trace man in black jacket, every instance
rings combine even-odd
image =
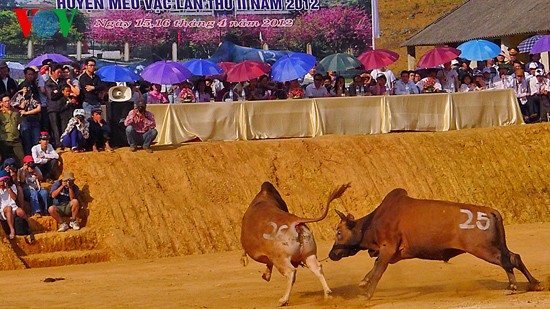
[[[95,73],[95,68],[96,62],[93,58],[86,59],[86,68],[85,72],[81,75],[79,79],[79,83],[80,91],[83,96],[83,100],[82,107],[85,110],[87,118],[91,117],[91,111],[94,109],[101,109],[101,104],[99,100],[99,93],[105,88],[99,77]]]
[[[10,98],[17,92],[18,88],[18,86],[15,80],[9,76],[9,69],[6,62],[2,60],[0,60],[0,92],[1,94],[5,94],[5,93],[9,94]]]
[[[62,66],[57,63],[52,63],[50,77],[45,84],[47,100],[47,109],[52,135],[51,144],[55,147],[61,147],[60,134],[64,128],[61,128],[61,119],[60,114],[64,106],[63,95],[62,91],[66,84],[60,78],[62,71]]]

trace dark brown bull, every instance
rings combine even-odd
[[[273,266],[288,279],[288,285],[284,295],[279,301],[279,306],[287,305],[295,278],[296,266],[305,264],[321,281],[326,298],[331,291],[326,282],[321,265],[316,258],[316,244],[312,234],[305,223],[320,221],[326,217],[330,203],[335,199],[340,197],[348,187],[348,185],[341,186],[332,192],[328,199],[325,211],[319,218],[301,218],[289,213],[286,204],[278,192],[270,182],[263,182],[261,190],[256,196],[245,213],[242,222],[241,243],[245,251],[243,255],[243,265],[247,265],[246,254],[256,261],[267,265],[267,269],[262,276],[266,281],[270,280]]]
[[[352,214],[345,215],[338,211],[341,221],[336,228],[336,241],[329,255],[330,259],[337,261],[344,257],[351,256],[362,250],[367,250],[371,257],[377,257],[373,268],[362,280],[359,285],[366,289],[366,296],[370,298],[387,266],[401,260],[415,258],[446,261],[462,253],[469,253],[490,263],[501,266],[506,271],[509,281],[508,292],[514,292],[517,288],[513,269],[516,268],[522,272],[528,280],[530,290],[542,290],[542,285],[528,271],[518,254],[512,252],[507,248],[502,218],[498,211],[487,207],[443,201],[414,199],[408,196],[404,189],[395,189],[389,193],[373,212],[362,218],[355,220]]]

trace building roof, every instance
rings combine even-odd
[[[417,33],[400,45],[403,46],[429,46],[463,42],[475,39],[491,39],[523,34],[550,33],[550,0],[467,0]]]

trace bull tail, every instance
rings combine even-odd
[[[242,257],[241,255],[240,261],[244,268],[245,267],[248,265],[248,257],[246,251],[244,251]]]
[[[510,256],[510,252],[507,246],[506,242],[504,226],[502,217],[498,211],[495,210],[491,212],[494,219],[497,237],[498,245],[500,249],[501,253],[500,261],[506,269],[506,266],[510,267]]]
[[[317,218],[299,218],[298,223],[306,223],[317,222],[322,220],[327,216],[329,208],[330,203],[334,200],[341,197],[346,190],[350,187],[350,183],[347,183],[333,190],[331,194],[329,195],[324,213],[319,217]]]

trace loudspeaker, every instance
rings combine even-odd
[[[131,88],[123,86],[115,86],[110,88],[108,93],[109,99],[109,101],[116,102],[124,102],[130,100],[132,96],[132,92]]]

